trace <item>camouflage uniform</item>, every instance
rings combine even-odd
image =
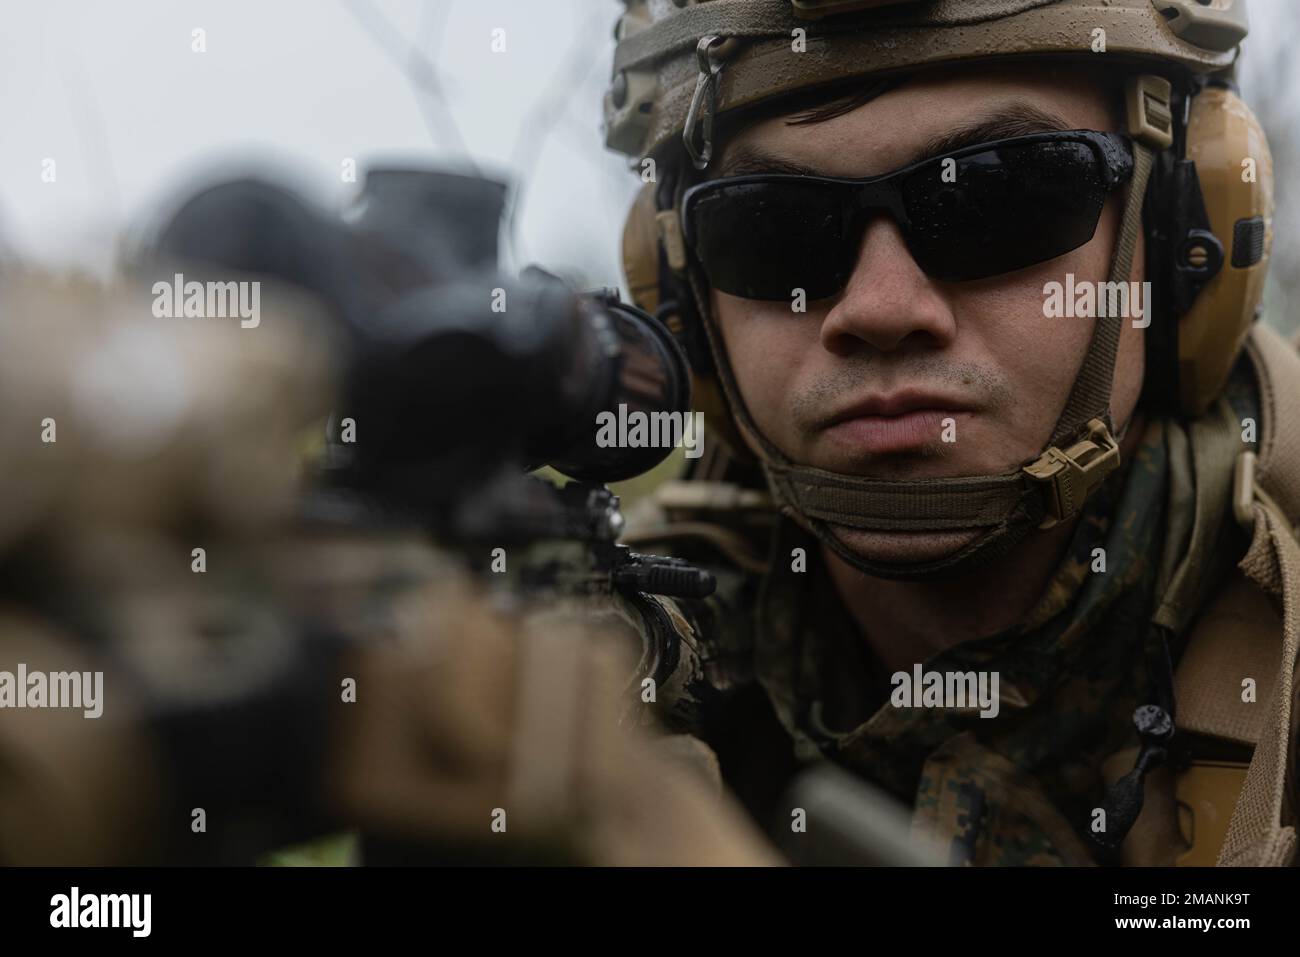
[[[987,720],[974,711],[894,707],[889,703],[890,675],[873,657],[826,576],[815,540],[792,522],[778,517],[768,523],[770,564],[766,574],[744,573],[721,553],[670,531],[687,517],[661,508],[641,512],[631,536],[700,562],[711,552],[720,592],[706,602],[682,607],[702,653],[688,703],[671,699],[663,708],[680,729],[695,715],[694,731],[718,748],[724,778],[764,822],[785,820],[775,804],[783,783],[799,764],[825,757],[885,789],[913,808],[915,825],[938,835],[956,864],[993,865],[1089,864],[1105,858],[1087,840],[1091,816],[1110,782],[1102,769],[1108,758],[1135,743],[1132,715],[1138,704],[1161,699],[1169,679],[1156,613],[1174,570],[1187,551],[1185,520],[1171,520],[1169,510],[1184,469],[1172,466],[1171,457],[1187,457],[1187,431],[1176,419],[1150,421],[1126,472],[1113,478],[1088,506],[1043,594],[1022,622],[1002,633],[950,647],[923,662],[930,672],[995,671],[1000,674],[1000,714]],[[1207,536],[1212,542],[1193,591],[1203,598],[1214,593],[1248,545],[1238,528],[1225,521]],[[1255,384],[1245,361],[1239,364],[1220,406],[1236,422],[1260,416]],[[736,514],[717,511],[690,515],[691,520],[736,524]],[[809,558],[806,573],[791,572],[790,555],[802,547]],[[1105,573],[1093,572],[1096,548],[1105,549]],[[1184,634],[1170,634],[1175,664]],[[784,734],[763,713],[769,706]],[[766,701],[754,701],[754,687],[761,687]]]

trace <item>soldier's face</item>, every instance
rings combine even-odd
[[[1045,317],[1046,284],[1107,281],[1124,190],[1112,192],[1092,240],[1055,260],[981,281],[945,282],[931,279],[917,266],[892,218],[882,215],[868,224],[848,286],[836,297],[808,302],[803,314],[786,302],[748,300],[713,291],[713,309],[744,401],[758,427],[794,462],[844,473],[895,479],[991,474],[1010,471],[1038,454],[1050,437],[1087,350],[1095,319]],[[1118,130],[1112,97],[1086,70],[1044,71],[1042,67],[943,71],[917,77],[845,114],[809,125],[792,125],[784,118],[768,119],[734,135],[720,158],[718,176],[795,166],[836,177],[864,177],[891,172],[925,155],[927,143],[986,120],[1015,119],[1028,134],[1045,118],[1062,129]],[[838,536],[863,557],[884,561],[922,561],[940,557],[977,536],[977,532],[882,533],[837,529]],[[1117,426],[1129,421],[1142,386],[1143,331],[1125,320],[1117,360],[1112,406]],[[1131,279],[1141,281],[1142,248],[1139,243]]]

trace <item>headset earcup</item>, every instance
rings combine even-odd
[[[1271,250],[1273,205],[1273,168],[1267,139],[1256,117],[1235,91],[1224,85],[1210,84],[1192,98],[1186,137],[1186,157],[1194,163],[1211,231],[1223,246],[1223,267],[1202,288],[1188,311],[1179,319],[1178,338],[1179,409],[1185,415],[1193,418],[1204,413],[1223,389],[1250,326],[1259,311]],[[1193,242],[1171,252],[1185,259],[1199,254]]]
[[[660,319],[683,347],[694,371],[708,373],[712,368],[712,362],[703,330],[699,324],[689,283],[670,269],[663,251],[660,217],[656,195],[659,187],[649,182],[639,192],[630,210],[624,226],[622,253],[625,279],[634,304]]]
[[[642,310],[653,315],[658,311],[661,299],[659,285],[660,255],[656,219],[655,184],[647,183],[639,190],[625,221],[622,244],[622,255],[624,275],[633,303]]]

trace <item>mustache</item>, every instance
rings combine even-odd
[[[900,362],[883,363],[877,355],[848,356],[832,371],[789,398],[793,422],[802,431],[817,431],[828,426],[836,413],[846,405],[874,393],[891,393],[905,387],[914,388],[960,397],[971,406],[984,408],[1005,405],[1012,399],[1012,391],[1006,377],[994,369],[972,363],[956,362],[941,356],[910,356]]]

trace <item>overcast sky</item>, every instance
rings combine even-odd
[[[517,259],[582,273],[594,284],[618,283],[621,221],[638,183],[618,156],[603,151],[599,103],[609,73],[619,0],[23,0],[10,0],[0,43],[0,235],[26,259],[107,267],[114,235],[220,162],[270,161],[320,198],[341,203],[355,187],[340,180],[343,160],[463,161],[467,150],[483,171],[522,180],[516,226]],[[1289,114],[1300,113],[1291,64],[1269,55],[1295,33],[1292,0],[1253,0],[1251,50],[1261,54],[1245,77],[1246,94],[1286,102]],[[423,108],[404,66],[413,46],[428,53],[445,94],[447,109]],[[55,159],[56,182],[40,181],[44,160]],[[505,29],[505,53],[491,52],[496,28]],[[194,29],[205,31],[206,53],[192,51]]]
[[[6,4],[0,70],[0,231],[19,254],[48,263],[76,262],[103,268],[111,259],[112,237],[123,224],[136,223],[199,175],[232,163],[271,163],[316,196],[341,202],[357,187],[342,182],[342,161],[463,162],[467,149],[483,172],[523,180],[516,231],[519,258],[587,272],[596,283],[617,283],[620,221],[638,183],[620,158],[603,150],[599,106],[612,58],[612,28],[622,5],[612,0],[79,0],[33,0]],[[449,108],[425,110],[404,68],[412,45],[429,53]],[[41,182],[42,163],[54,158],[56,182]],[[493,30],[504,29],[505,53],[492,53]],[[195,28],[205,30],[206,53],[192,51]]]

